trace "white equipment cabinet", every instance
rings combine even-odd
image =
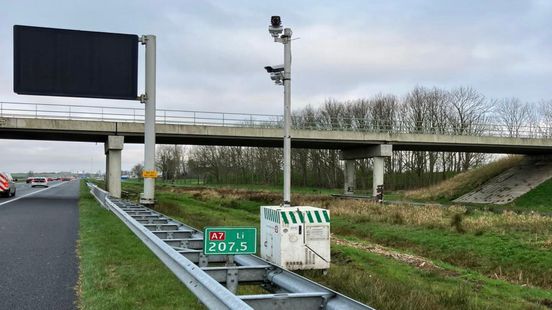
[[[288,270],[319,269],[328,269],[330,266],[330,221],[329,210],[307,206],[286,207],[278,206],[261,206],[261,257]]]

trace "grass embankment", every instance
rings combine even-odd
[[[418,207],[395,205],[381,206],[357,201],[345,204],[333,203],[329,208],[334,216],[332,228],[335,233],[346,236],[351,236],[425,256],[480,273],[489,277],[503,279],[513,283],[537,286],[548,289],[552,288],[552,229],[552,217],[535,214],[517,214],[513,212],[494,213],[480,210],[472,210],[461,207],[422,206]]]
[[[317,272],[306,272],[303,274],[379,309],[398,309],[402,308],[429,309],[449,308],[464,309],[502,309],[506,305],[511,309],[543,308],[552,303],[552,270],[550,219],[536,215],[519,215],[514,213],[496,214],[456,207],[446,208],[437,207],[383,206],[361,201],[339,200],[325,196],[305,195],[295,195],[293,201],[298,204],[305,204],[329,208],[332,214],[332,230],[336,240],[351,240],[359,244],[382,244],[398,252],[422,255],[439,269],[429,269],[406,263],[388,256],[372,253],[361,248],[332,243],[332,267],[326,277]],[[259,227],[259,206],[279,201],[280,195],[276,193],[245,190],[189,188],[164,186],[159,188],[157,195],[159,210],[198,228],[211,225],[253,225]],[[137,194],[140,190],[139,184],[126,184],[125,189]]]
[[[522,210],[532,210],[549,214],[552,213],[552,179],[551,179],[544,182],[529,192],[521,196],[508,206],[513,209]]]
[[[82,182],[79,205],[80,211],[80,238],[78,246],[78,252],[80,260],[79,282],[78,287],[79,309],[204,309],[195,296],[186,289],[183,285],[135,235],[115,216],[110,212],[100,207],[96,200],[89,194],[87,186]]]
[[[406,192],[405,197],[409,199],[428,201],[449,202],[465,194],[478,188],[490,179],[511,168],[519,164],[524,157],[519,156],[509,156],[491,163],[459,174],[445,181],[430,187]]]

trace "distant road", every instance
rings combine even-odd
[[[0,198],[0,309],[76,309],[76,296],[74,290],[78,275],[78,262],[76,254],[76,244],[78,237],[79,218],[78,214],[79,180],[69,182],[51,182],[48,189],[32,188],[27,184],[17,184],[17,196],[10,198]]]
[[[1,209],[2,205],[7,204],[14,200],[18,200],[25,197],[26,196],[32,194],[45,189],[44,187],[31,187],[30,184],[22,183],[16,183],[16,196],[12,197],[0,197],[0,207]],[[60,186],[62,182],[49,182],[50,187],[53,187]]]

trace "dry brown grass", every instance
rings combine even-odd
[[[395,204],[387,205],[383,205],[369,201],[337,199],[330,202],[303,199],[301,204],[330,209],[332,216],[339,216],[351,218],[354,222],[367,221],[384,222],[388,223],[432,227],[450,227],[450,218],[456,214],[463,214],[467,211],[464,207],[452,206],[447,208],[437,205],[416,206]]]
[[[306,195],[294,195],[294,203],[298,205],[306,205],[329,209],[332,216],[341,216],[349,218],[354,222],[377,222],[435,228],[449,229],[460,232],[481,233],[491,231],[502,233],[510,231],[522,231],[547,235],[552,229],[552,217],[540,215],[536,213],[530,214],[519,214],[507,211],[500,214],[483,211],[476,211],[472,214],[466,207],[455,205],[446,207],[439,205],[430,205],[416,206],[401,204],[384,205],[364,200],[338,199],[328,196]],[[203,201],[224,201],[247,200],[263,203],[278,203],[281,199],[281,194],[272,192],[222,188],[217,189],[207,188],[171,188],[170,192],[185,192],[195,199]]]
[[[349,218],[355,222],[371,222],[369,221],[406,225],[421,226],[431,228],[453,229],[460,232],[460,227],[464,232],[479,233],[489,231],[501,233],[512,231],[521,231],[541,234],[549,234],[552,229],[552,217],[543,215],[537,213],[523,214],[507,211],[500,214],[486,211],[469,211],[466,207],[457,205],[450,206],[432,205],[417,206],[407,205],[383,205],[371,202],[359,200],[347,200],[319,201],[311,199],[302,199],[300,204],[326,208],[330,210],[332,216],[340,216]]]
[[[435,200],[444,199],[451,200],[456,198],[477,188],[490,179],[496,176],[504,171],[513,167],[519,164],[523,158],[522,156],[509,156],[493,162],[487,165],[476,168],[459,174],[449,179],[430,187],[406,192],[405,195],[406,198],[422,200]]]
[[[541,234],[550,233],[552,226],[552,217],[541,215],[536,213],[528,214],[519,214],[510,211],[506,211],[500,214],[496,214],[489,212],[482,212],[480,216],[465,217],[464,224],[467,230],[475,232],[480,231],[487,231],[492,230],[498,232],[505,233],[511,231],[521,231]]]
[[[542,241],[537,241],[536,244],[542,248],[547,249],[552,249],[552,237],[550,237]]]
[[[365,242],[358,242],[339,238],[332,234],[331,238],[336,244],[351,247],[390,258],[397,261],[407,264],[421,270],[439,273],[439,274],[447,276],[458,275],[450,270],[446,270],[436,265],[429,259],[417,255],[402,253],[381,245]]]
[[[216,188],[194,187],[172,187],[167,190],[174,193],[186,193],[190,195],[195,199],[203,201],[216,200],[248,200],[263,203],[277,204],[281,202],[282,193],[260,190],[235,189],[231,188]],[[303,201],[309,201],[314,200],[327,206],[329,205],[329,202],[334,200],[334,198],[330,196],[309,195],[299,194],[293,194],[292,198],[295,204],[299,204]]]

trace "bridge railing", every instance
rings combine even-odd
[[[9,102],[0,102],[0,117],[10,117],[52,119],[75,120],[81,120],[129,122],[133,122],[144,123],[144,108],[102,106],[69,105],[55,104]],[[237,126],[260,127],[279,127],[283,118],[279,115],[242,113],[218,112],[166,109],[157,109],[156,117],[157,123],[166,124],[204,125],[225,126],[233,127]]]
[[[391,123],[374,119],[338,117],[312,121],[306,121],[300,118],[293,118],[293,128],[297,129],[327,131],[345,131],[389,133],[435,134],[448,135],[485,136],[531,138],[552,138],[552,128],[546,124],[539,124],[528,126],[507,126],[503,124],[463,124],[443,126],[427,126],[427,124],[415,124],[396,121]],[[75,105],[34,103],[7,102],[0,102],[0,117],[36,118],[47,119],[104,121],[144,123],[144,107],[137,108],[125,107]],[[218,112],[167,109],[157,109],[157,123],[164,124],[216,126],[235,127],[276,128],[282,127],[283,121],[282,115]]]

